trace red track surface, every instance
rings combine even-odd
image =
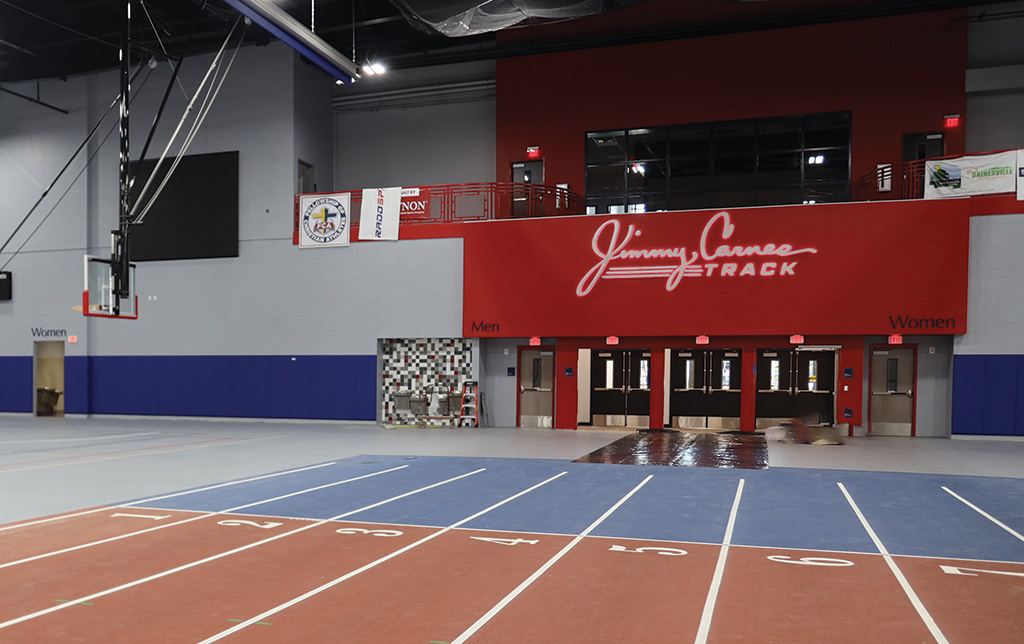
[[[265,613],[271,614],[223,638],[227,642],[398,642],[420,644],[451,643],[573,541],[573,537],[241,516],[157,510],[111,509],[0,532],[0,564],[197,517],[194,521],[0,568],[0,622],[41,613],[18,623],[0,626],[1,643],[89,642],[118,643],[199,642]],[[469,636],[469,642],[695,642],[721,546],[586,537]],[[935,640],[880,555],[812,552],[732,546],[729,550],[707,642],[713,643],[930,642]],[[950,644],[1007,644],[1019,642],[1024,625],[1024,565],[899,557],[894,558]],[[262,544],[112,592],[108,590],[280,535]],[[364,571],[329,588],[324,585],[376,561]],[[385,561],[381,559],[418,542],[416,546]]]

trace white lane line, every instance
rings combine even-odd
[[[559,474],[551,477],[466,518],[461,520],[366,565],[333,580],[308,592],[212,636],[204,640],[198,644],[211,644],[255,623],[263,621],[267,618],[331,588],[365,571],[373,568],[460,526],[524,495],[568,473],[564,471]]]
[[[72,600],[58,605],[0,623],[1,629],[58,611],[74,605],[89,601],[137,586],[235,554],[260,546],[372,508],[476,474],[487,468],[480,469],[414,490],[328,519],[317,521],[293,530],[199,560],[115,587]]]
[[[740,479],[734,499],[716,566],[704,607],[696,638],[694,644],[706,644],[709,634],[714,611],[722,580],[730,546],[742,493],[745,483],[745,479]]]
[[[93,441],[135,437],[157,435],[161,432],[146,432],[144,433],[136,433],[115,435],[92,437],[85,437],[63,438],[44,439],[40,438],[25,439],[0,440],[0,444],[35,443],[53,443]]]
[[[962,497],[945,486],[941,486],[945,491],[966,505],[1008,532],[1019,540],[1024,541],[1024,536],[1014,530],[975,505]]]
[[[528,578],[493,607],[465,631],[451,642],[451,644],[462,644],[473,635],[542,575],[631,497],[645,485],[654,475],[649,475],[608,510]]]
[[[845,487],[841,482],[836,482],[858,518],[896,578],[924,623],[938,644],[948,644],[948,641],[907,580],[884,545],[878,537]]]
[[[83,549],[153,532],[160,530],[193,522],[213,516],[222,516],[228,513],[298,495],[303,494],[376,476],[407,468],[408,464],[397,467],[303,490],[272,498],[255,502],[216,512],[204,512],[197,516],[129,533],[119,535],[92,542],[45,553],[22,559],[0,564],[1,569]]]
[[[159,496],[125,504],[101,507],[71,514],[58,515],[33,521],[0,527],[0,532],[75,517],[106,511],[115,508],[127,508],[132,506],[210,490],[235,485],[321,468],[337,464],[332,462],[292,470],[264,475],[247,479],[219,484],[192,490]]]

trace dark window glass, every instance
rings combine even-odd
[[[688,158],[695,157],[706,158],[710,156],[711,144],[711,126],[706,124],[696,125],[673,126],[670,131],[671,136],[670,147],[671,156],[675,158]]]
[[[722,208],[741,207],[749,205],[756,202],[756,192],[753,190],[745,190],[743,191],[723,191],[712,193],[712,204],[714,208]]]
[[[655,210],[849,201],[850,193],[850,113],[834,113],[749,120],[614,130],[588,133],[586,143],[587,181],[587,206],[597,212],[623,212],[625,208]]]
[[[665,191],[668,186],[668,161],[636,161],[627,164],[626,178],[627,190],[632,193],[639,190],[656,191]]]
[[[644,192],[642,193],[631,193],[628,198],[628,210],[632,212],[646,212],[663,211],[672,209],[669,204],[668,198],[666,192]]]
[[[606,165],[602,166],[591,166],[587,168],[587,177],[586,181],[587,189],[587,194],[615,192],[622,193],[625,191],[625,168],[621,165]]]
[[[628,159],[633,160],[664,159],[668,157],[668,145],[669,137],[668,128],[649,128],[633,129],[628,131]]]
[[[797,185],[801,182],[801,167],[802,157],[799,150],[788,152],[763,153],[758,156],[757,169],[757,187],[762,188],[772,188]]]
[[[757,192],[757,202],[761,205],[773,205],[800,204],[803,200],[803,194],[802,189],[798,186],[784,188],[775,188],[767,189],[759,188]]]
[[[737,123],[729,122],[727,123],[715,124],[713,131],[713,153],[716,157],[721,156],[727,156],[754,155],[756,151],[756,125],[752,122],[743,122]]]
[[[740,190],[756,187],[756,161],[754,156],[722,157],[715,156],[713,167],[712,185],[715,191],[728,190]]]
[[[804,171],[806,182],[811,183],[826,181],[827,182],[845,181],[849,175],[849,163],[848,154],[845,149],[830,149],[805,152],[806,167]]]
[[[683,193],[671,193],[668,198],[669,209],[674,210],[684,210],[707,209],[712,207],[712,196],[710,192],[704,191],[705,192]]]
[[[588,164],[606,163],[626,160],[626,139],[624,131],[595,132],[587,134],[586,160]]]
[[[771,119],[765,120],[758,123],[758,139],[759,153],[763,154],[772,152],[795,151],[801,149],[801,126],[799,117],[787,117],[789,118]]]
[[[894,358],[887,358],[886,381],[886,392],[898,392],[898,360]]]
[[[849,144],[850,128],[849,113],[844,113],[827,114],[807,116],[803,118],[804,136],[804,148],[810,148],[842,146],[846,148]]]

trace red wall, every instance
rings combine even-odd
[[[497,65],[497,180],[511,181],[511,163],[525,160],[526,146],[540,146],[545,162],[544,184],[568,183],[579,194],[585,193],[584,133],[588,131],[851,110],[853,116],[853,161],[850,178],[855,182],[879,163],[899,163],[902,159],[902,134],[941,130],[945,113],[965,114],[965,83],[967,44],[966,10],[949,10],[902,16],[760,32],[503,59]],[[964,127],[946,133],[946,154],[961,154],[964,150]]]

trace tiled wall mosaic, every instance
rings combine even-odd
[[[403,391],[413,394],[425,394],[428,387],[439,385],[448,386],[453,392],[460,391],[464,381],[473,379],[472,368],[472,340],[458,338],[399,339],[384,339],[382,346],[383,371],[382,376],[382,419],[389,423],[411,424],[416,422],[416,415],[410,411],[399,411],[396,405],[396,394]],[[452,407],[458,403],[453,400]]]

